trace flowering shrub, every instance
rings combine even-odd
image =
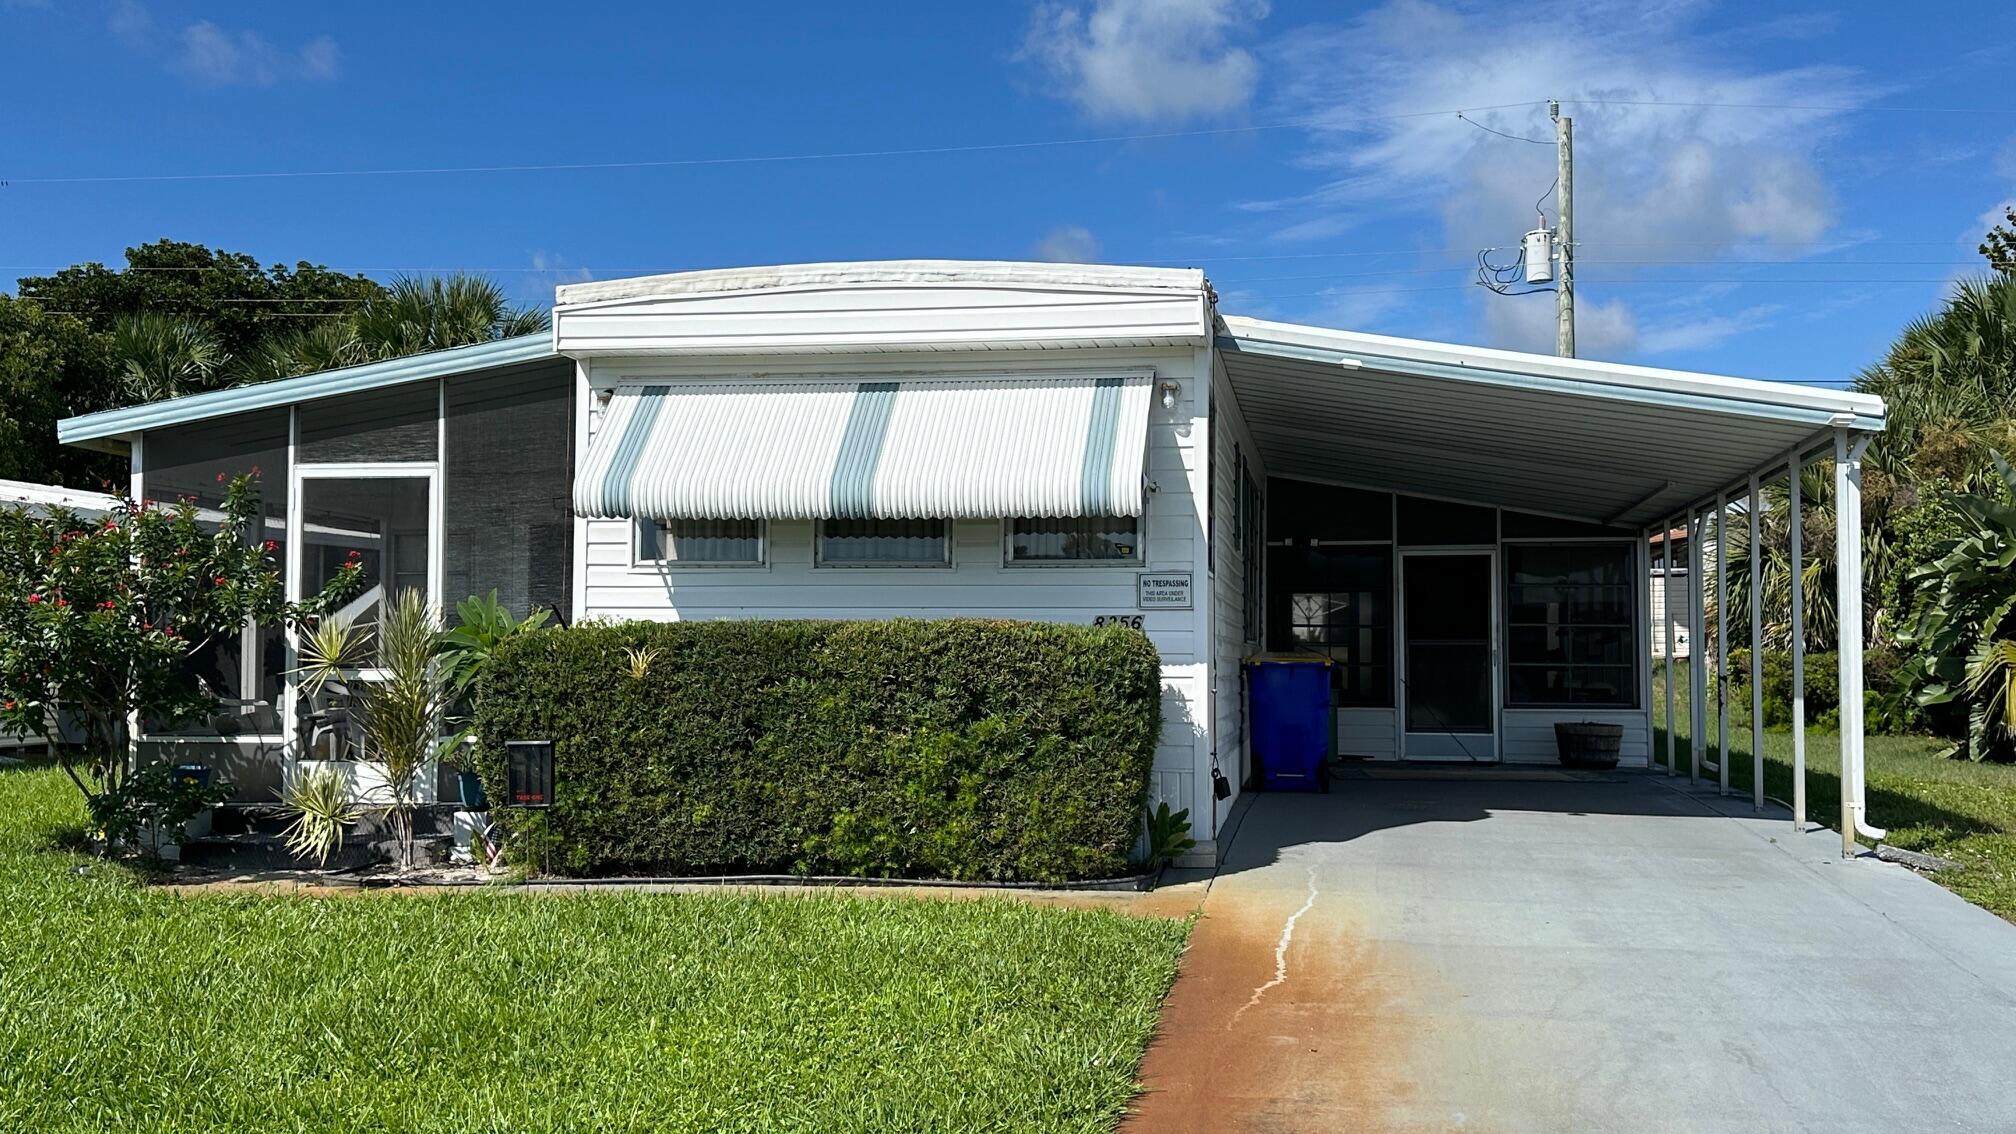
[[[184,663],[193,652],[254,622],[299,624],[356,592],[362,578],[354,560],[322,593],[303,603],[286,603],[275,543],[254,541],[261,517],[256,479],[243,475],[230,482],[222,509],[205,512],[190,498],[170,505],[125,500],[100,520],[67,510],[0,509],[0,725],[56,743],[62,714],[80,722],[86,741],[83,753],[65,755],[65,767],[89,802],[122,790],[132,768],[128,724],[131,719],[176,720],[214,710],[214,700],[195,680]]]

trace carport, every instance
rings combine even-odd
[[[1853,392],[1428,342],[1223,316],[1215,343],[1232,402],[1268,479],[1269,648],[1327,651],[1340,670],[1339,741],[1400,759],[1537,760],[1553,723],[1579,713],[1640,729],[1645,764],[1728,788],[1728,769],[1708,752],[1705,689],[1718,688],[1717,752],[1728,751],[1727,619],[1713,619],[1714,649],[1691,652],[1691,752],[1678,753],[1670,729],[1662,753],[1652,751],[1652,660],[1648,543],[1655,532],[1685,529],[1692,559],[1686,575],[1694,641],[1708,642],[1709,611],[1723,611],[1733,522],[1753,541],[1773,483],[1790,483],[1795,749],[1801,789],[1793,804],[1796,823],[1805,824],[1800,475],[1805,464],[1831,459],[1834,482],[1844,780],[1843,851],[1852,854],[1855,833],[1880,838],[1863,813],[1860,481],[1863,450],[1885,422],[1882,400]],[[1349,571],[1355,553],[1371,582],[1299,586],[1292,569],[1321,558],[1323,571]],[[1753,685],[1754,806],[1763,808],[1761,683]],[[1629,556],[1585,565],[1554,549],[1629,543]],[[1628,602],[1578,599],[1559,580],[1587,580],[1583,593],[1618,589],[1622,563],[1629,566]],[[1747,611],[1753,641],[1761,638],[1763,612],[1753,599]],[[1758,596],[1758,557],[1750,557],[1750,596]],[[1382,584],[1395,612],[1378,620]],[[1489,586],[1489,601],[1468,602],[1469,589]],[[1379,499],[1392,500],[1390,519],[1379,520]],[[1665,692],[1669,720],[1676,700],[1670,681]]]

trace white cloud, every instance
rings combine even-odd
[[[1732,313],[1708,315],[1659,323],[1645,328],[1638,336],[1637,347],[1646,354],[1654,354],[1703,349],[1718,345],[1727,340],[1771,325],[1782,305],[1761,303]]]
[[[108,24],[112,33],[132,50],[163,59],[169,68],[198,83],[211,86],[241,85],[269,86],[290,80],[318,81],[334,79],[340,71],[341,53],[334,39],[326,35],[313,37],[294,49],[282,48],[254,30],[225,28],[205,19],[176,30],[163,28],[138,0],[122,0],[114,8]]]
[[[1556,305],[1551,293],[1522,296],[1487,296],[1482,325],[1490,345],[1542,354],[1554,354],[1557,330]],[[1636,314],[1621,300],[1593,302],[1578,296],[1576,307],[1576,355],[1583,357],[1613,357],[1630,352],[1640,344]]]
[[[1030,256],[1037,261],[1068,263],[1097,263],[1101,247],[1100,243],[1087,228],[1077,225],[1063,225],[1051,229],[1031,247]]]
[[[1175,120],[1220,115],[1244,108],[1252,100],[1260,69],[1252,52],[1231,42],[1268,14],[1266,0],[1097,0],[1088,7],[1073,3],[1044,3],[1036,9],[1021,56],[1039,62],[1063,85],[1064,93],[1094,117],[1112,120]]]
[[[1390,0],[1339,27],[1298,29],[1264,51],[1270,84],[1278,93],[1273,115],[1312,122],[1312,144],[1303,162],[1325,178],[1316,188],[1291,198],[1244,204],[1272,239],[1295,242],[1425,217],[1438,224],[1448,247],[1509,247],[1538,222],[1535,206],[1555,179],[1553,128],[1541,99],[1559,98],[1575,121],[1577,266],[1584,281],[1577,346],[1589,354],[1708,336],[1712,327],[1663,335],[1620,301],[1593,302],[1601,280],[1661,270],[1629,261],[1787,256],[1829,233],[1836,216],[1820,157],[1845,117],[1839,110],[1767,107],[1853,107],[1884,92],[1849,69],[1825,66],[1770,69],[1742,65],[1719,15],[1694,0],[1647,6],[1624,0],[1536,0],[1519,7]],[[1488,298],[1483,309],[1483,331],[1506,346],[1551,345],[1551,303]],[[1537,145],[1496,137],[1448,113],[1392,115],[1471,108],[1466,117],[1493,129],[1538,140]],[[1748,110],[1708,108],[1705,103],[1744,104]]]

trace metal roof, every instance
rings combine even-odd
[[[562,306],[664,295],[724,293],[775,288],[835,287],[867,287],[881,285],[944,286],[983,285],[1167,290],[1202,293],[1208,284],[1201,269],[1036,262],[944,260],[895,260],[798,264],[709,269],[559,285],[555,304]]]
[[[233,387],[65,419],[58,424],[58,441],[67,444],[84,444],[129,436],[141,431],[417,381],[557,357],[550,333],[537,333],[260,383]]]
[[[1852,392],[1344,332],[1227,316],[1217,344],[1237,402],[1270,473],[1449,498],[1613,524],[1649,524],[1740,482],[1752,471],[1824,441],[1836,427],[1874,433],[1883,427],[1882,400]]]
[[[665,519],[804,518],[982,518],[1141,514],[1151,374],[1105,371],[889,380],[815,379],[647,381],[618,385],[604,410],[573,494],[576,515],[604,518],[636,516]]]

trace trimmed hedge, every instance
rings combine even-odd
[[[555,800],[550,811],[504,813],[541,865],[564,873],[663,875],[752,872],[1050,881],[1123,875],[1139,834],[1160,723],[1160,658],[1144,634],[1124,628],[978,620],[746,621],[595,623],[543,631],[507,642],[489,664],[476,699],[477,765],[491,799],[504,799],[502,740],[555,740]],[[642,677],[633,676],[633,658],[649,660]]]

